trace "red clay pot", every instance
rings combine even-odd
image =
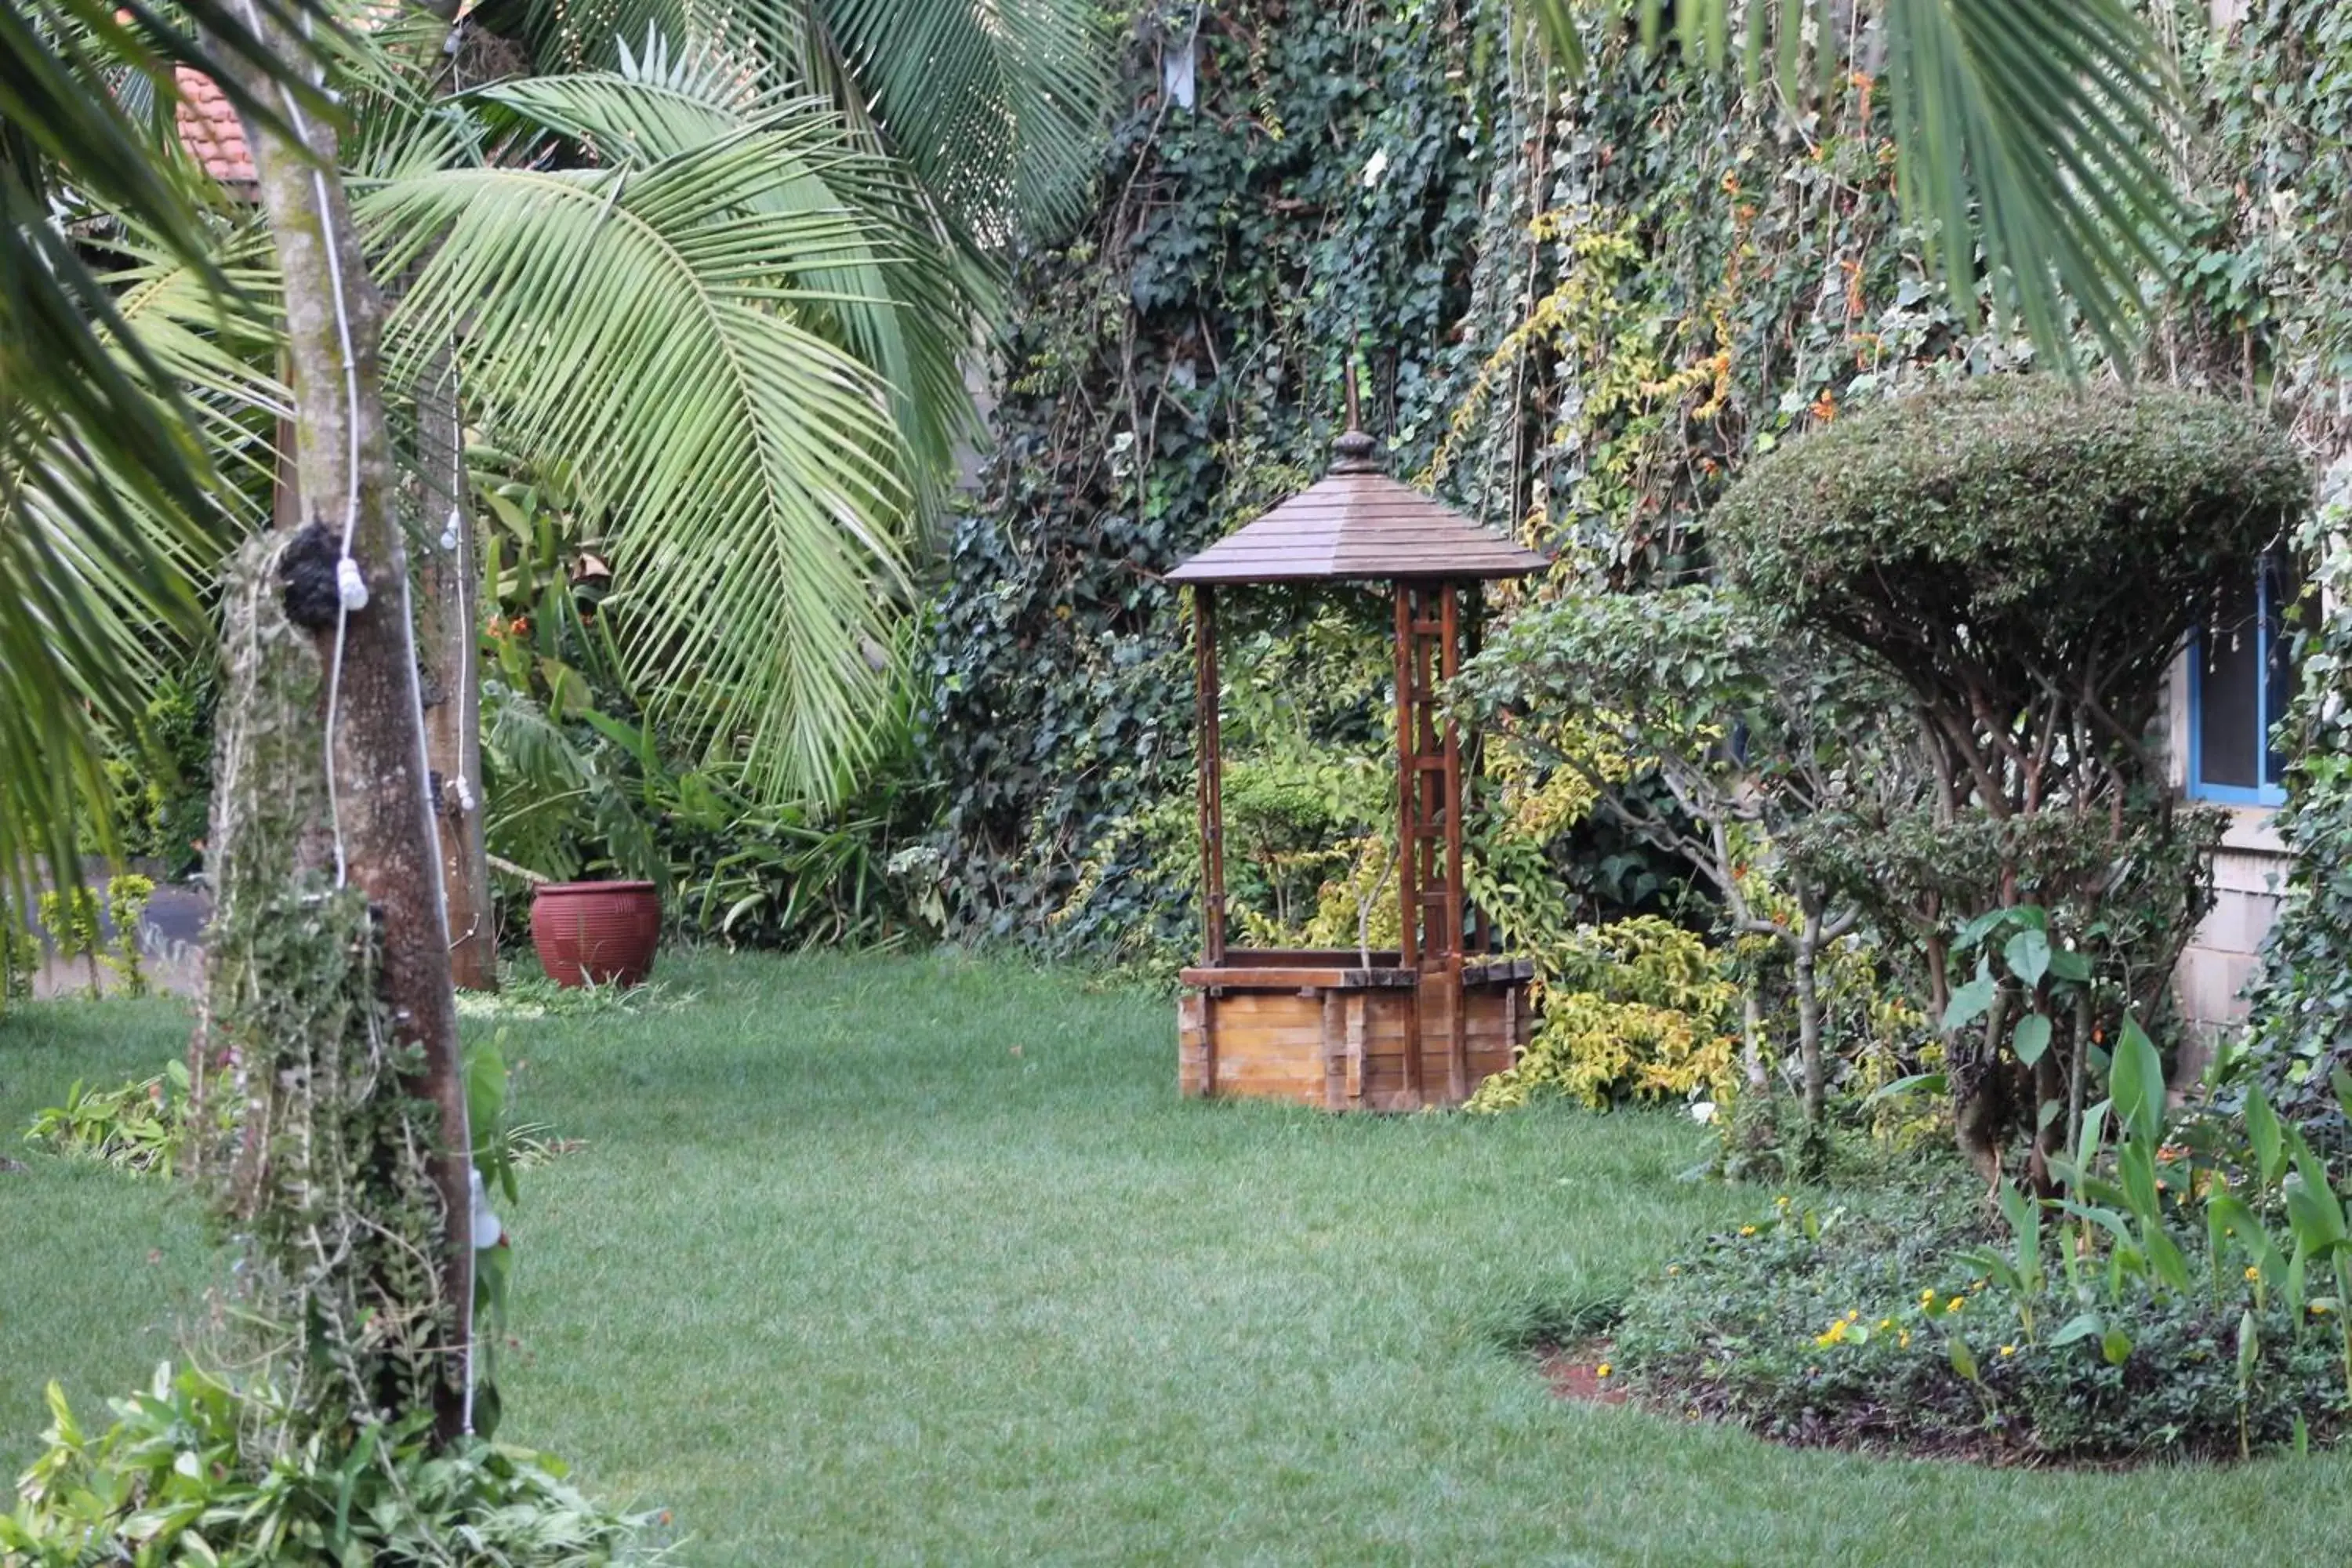
[[[578,987],[590,984],[634,986],[644,982],[650,973],[660,937],[660,902],[654,883],[644,881],[598,881],[544,884],[536,889],[530,914],[531,939],[546,973],[561,986]]]

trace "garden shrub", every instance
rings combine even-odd
[[[120,873],[108,879],[103,898],[84,884],[42,891],[37,901],[39,921],[61,963],[83,960],[89,964],[89,996],[95,1001],[101,994],[100,971],[115,974],[129,996],[145,995],[149,984],[142,966],[140,928],[143,913],[155,890],[152,879],[136,873]]]
[[[1529,1044],[1513,1067],[1487,1079],[1467,1103],[1470,1110],[1494,1112],[1549,1095],[1565,1096],[1597,1110],[1622,1100],[1654,1101],[1729,1094],[1738,990],[1700,937],[1659,917],[1637,918],[1576,931],[1538,956],[1542,976],[1533,1001],[1542,1012]]]
[[[1619,1360],[1656,1394],[1801,1441],[1877,1441],[2028,1458],[2100,1458],[2171,1451],[2212,1456],[2336,1435],[2352,1406],[2352,1193],[2254,1085],[2233,1110],[2215,1100],[2175,1113],[2155,1044],[2127,1017],[2114,1049],[2110,1095],[2056,1167],[2069,1194],[2062,1203],[2001,1185],[1997,1225],[1971,1184],[1942,1174],[1915,1191],[1900,1184],[1826,1212],[1782,1195],[1772,1213],[1675,1263],[1632,1300],[1619,1341]],[[2333,1092],[2352,1106],[2352,1074],[2337,1074]]]
[[[1469,665],[1455,695],[1478,714],[1538,716],[1557,727],[1570,714],[1580,743],[1555,753],[1562,771],[1581,776],[1593,805],[1664,854],[1679,858],[1720,911],[1718,923],[1747,961],[1746,1078],[1752,1092],[1765,1090],[1765,993],[1776,990],[1794,1017],[1780,1054],[1797,1063],[1804,1126],[1796,1164],[1809,1178],[1821,1174],[1831,1065],[1822,973],[1832,951],[1861,923],[1862,901],[1780,847],[1799,825],[1865,792],[1905,788],[1907,750],[1891,736],[1886,715],[1901,708],[1882,671],[1830,642],[1781,629],[1738,595],[1702,584],[1636,592],[1569,593],[1526,609]]]
[[[2309,476],[2290,441],[2255,415],[2221,399],[2173,389],[2073,384],[2059,376],[1990,377],[1876,405],[1759,459],[1710,515],[1710,543],[1727,577],[1782,626],[1838,638],[1886,670],[1909,694],[1923,770],[1908,788],[1862,794],[1843,811],[1813,813],[1789,837],[1797,859],[1909,941],[1927,1008],[1948,1031],[1956,1130],[1964,1151],[1991,1177],[2015,1129],[2033,1130],[2037,1180],[2069,1131],[2039,1109],[2065,1100],[2073,1068],[2126,1013],[2153,1014],[2178,954],[2209,904],[2213,816],[2175,808],[2147,737],[2176,650],[2192,627],[2212,616],[2307,502]],[[2081,952],[2091,968],[2074,1006],[2054,1006],[2044,962],[1956,976],[1959,929],[1979,916],[2029,906],[2044,912],[2042,949]],[[1981,983],[1985,1002],[1957,1008],[1955,995]]]
[[[82,1568],[89,1563],[217,1564],[221,1568],[278,1568],[278,1564],[365,1563],[401,1568],[467,1563],[520,1568],[570,1568],[652,1559],[637,1543],[652,1518],[607,1510],[572,1489],[562,1463],[546,1455],[468,1438],[439,1450],[429,1447],[422,1421],[372,1429],[348,1450],[313,1437],[279,1449],[256,1447],[257,1434],[287,1427],[289,1415],[268,1392],[239,1392],[202,1372],[161,1367],[148,1392],[110,1402],[115,1419],[103,1432],[86,1433],[54,1384],[47,1394],[52,1420],[43,1451],[23,1476],[14,1510],[0,1514],[0,1563],[11,1568]]]
[[[2039,1337],[2026,1334],[2014,1303],[1967,1255],[2001,1238],[1972,1179],[1942,1177],[1923,1187],[1903,1183],[1824,1208],[1793,1198],[1751,1223],[1708,1237],[1633,1291],[1614,1334],[1613,1367],[1640,1395],[1674,1410],[1722,1417],[1789,1443],[1855,1445],[2021,1462],[2234,1456],[2248,1447],[2277,1447],[2294,1441],[2299,1418],[2314,1441],[2339,1431],[2347,1408],[2341,1359],[2329,1333],[2308,1331],[2275,1293],[2256,1308],[2254,1286],[2233,1274],[2218,1300],[2203,1291],[2143,1294],[2108,1316],[2131,1344],[2118,1364],[2096,1334],[2054,1342],[2077,1309],[2062,1280],[2039,1296]],[[2242,1380],[2238,1335],[2246,1312],[2254,1312],[2256,1362]]]

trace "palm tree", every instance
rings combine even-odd
[[[1524,0],[1556,58],[1572,70],[1585,66],[1587,28],[1597,19],[1633,13],[1645,40],[1655,46],[1668,31],[1686,57],[1727,64],[1735,37],[1751,80],[1771,67],[1784,103],[1801,111],[1843,69],[1882,59],[1894,118],[1903,204],[1931,238],[1930,263],[1943,272],[1958,310],[1974,321],[1979,271],[1989,280],[1996,310],[2022,322],[2046,358],[2071,365],[2070,307],[2117,363],[2125,363],[2144,276],[2163,267],[2162,242],[2179,235],[2179,196],[2163,163],[2175,107],[2170,63],[2130,0]],[[1854,56],[1874,20],[1877,37]]]
[[[986,252],[1014,232],[1074,212],[1108,78],[1083,0],[927,0],[905,6],[844,0],[748,0],[740,7],[615,5],[610,19],[636,32],[584,34],[580,9],[519,7],[507,17],[556,74],[436,102],[425,86],[445,27],[436,20],[330,46],[357,99],[341,159],[375,275],[415,271],[385,324],[387,391],[404,404],[459,328],[470,411],[522,457],[580,460],[605,502],[631,521],[622,552],[637,564],[632,672],[707,732],[738,737],[746,780],[764,795],[826,796],[855,773],[889,691],[873,657],[907,607],[908,552],[971,416],[961,364],[992,297]],[[90,0],[42,0],[56,10],[45,33],[6,39],[51,62],[57,99],[89,104],[115,142],[102,166],[147,171],[143,184],[76,176],[67,184],[133,265],[100,279],[32,200],[11,208],[8,243],[60,252],[70,266],[7,275],[69,282],[38,321],[0,321],[0,867],[70,857],[74,825],[104,806],[96,737],[146,683],[158,622],[200,636],[194,589],[226,542],[267,517],[269,414],[285,406],[270,369],[278,324],[269,247],[259,227],[205,226],[101,77],[107,61],[67,47],[112,16]],[[82,380],[110,389],[110,402],[84,410],[43,394],[37,344],[71,339]],[[241,107],[268,109],[228,77]],[[204,60],[185,37],[170,59]]]
[[[866,651],[903,600],[907,527],[960,419],[956,353],[970,322],[969,218],[995,207],[929,199],[896,163],[877,126],[762,79],[731,34],[675,71],[651,48],[648,68],[432,103],[398,47],[341,33],[277,0],[239,0],[211,55],[132,6],[127,25],[87,0],[41,0],[0,17],[0,863],[14,879],[34,855],[70,876],[75,819],[104,806],[96,721],[127,708],[156,625],[196,626],[196,583],[226,540],[259,526],[279,464],[267,432],[290,413],[302,503],[334,545],[340,603],[317,631],[331,692],[323,731],[334,867],[376,910],[382,987],[396,1037],[422,1063],[404,1093],[437,1103],[431,1170],[443,1222],[438,1347],[466,1346],[471,1293],[465,1105],[428,805],[404,541],[394,517],[386,389],[410,396],[461,357],[478,417],[510,451],[568,461],[645,531],[635,654],[716,731],[740,735],[743,767],[778,787],[821,793],[854,763],[888,692]],[[193,193],[141,138],[115,72],[135,70],[163,103],[175,59],[214,73],[246,113],[266,225],[199,222]],[[68,236],[61,211],[131,264],[101,278]],[[598,154],[600,167],[546,167],[533,151],[556,139]],[[445,1378],[434,1394],[442,1436],[455,1436],[466,1409]],[[1003,212],[1038,199],[1036,183],[1011,178]],[[404,279],[388,313],[372,279]],[[492,139],[520,163],[486,160]]]

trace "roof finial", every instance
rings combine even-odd
[[[1381,472],[1381,465],[1376,456],[1377,443],[1360,428],[1358,386],[1354,354],[1350,352],[1344,371],[1346,403],[1346,429],[1334,444],[1334,458],[1329,471],[1336,474]]]

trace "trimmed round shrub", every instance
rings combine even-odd
[[[2044,678],[2093,680],[2115,725],[2136,732],[2148,716],[2174,647],[2228,585],[2250,579],[2259,556],[2309,500],[2310,476],[2289,439],[2252,412],[2217,397],[2167,387],[2073,384],[2053,375],[1987,377],[1877,405],[1761,458],[1709,516],[1711,549],[1728,576],[1780,616],[1836,631],[1882,657],[1915,688],[2000,700],[2032,693]]]

